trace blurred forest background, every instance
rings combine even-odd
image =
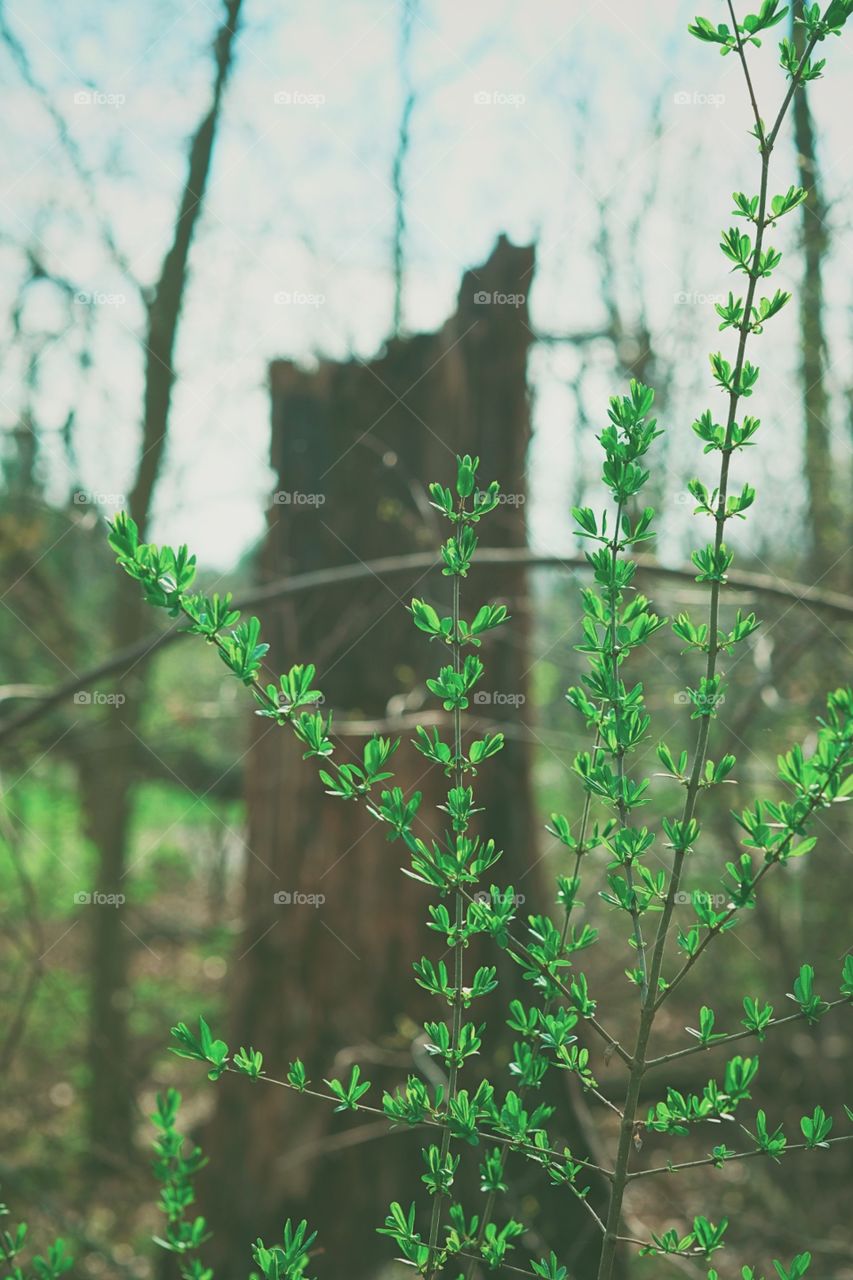
[[[294,1213],[320,1228],[324,1275],[396,1275],[375,1229],[392,1197],[414,1191],[419,1140],[241,1080],[208,1081],[167,1053],[168,1027],[201,1011],[233,1043],[255,1043],[273,1074],[299,1054],[315,1080],[357,1062],[382,1087],[428,1071],[410,962],[421,953],[426,897],[399,874],[400,853],[360,817],[327,801],[289,742],[258,718],[213,655],[162,630],[107,554],[103,519],[125,506],[149,538],[189,542],[201,559],[203,586],[257,602],[277,670],[315,660],[342,740],[354,749],[379,727],[406,739],[420,713],[432,656],[402,609],[413,591],[440,599],[426,482],[449,479],[455,451],[475,450],[509,497],[486,532],[499,560],[475,571],[472,593],[506,600],[515,622],[488,646],[489,688],[474,717],[506,732],[511,747],[482,782],[505,870],[532,910],[549,910],[562,857],[543,829],[552,809],[577,816],[582,796],[570,762],[589,743],[561,694],[581,671],[579,587],[587,580],[568,508],[597,498],[597,441],[607,397],[635,375],[656,387],[662,426],[653,485],[661,533],[641,581],[667,615],[703,598],[683,567],[702,538],[685,481],[710,478],[689,424],[715,399],[706,362],[729,281],[717,245],[733,189],[751,190],[755,158],[738,68],[687,40],[693,1],[452,4],[445,0],[188,3],[25,5],[0,2],[0,52],[6,108],[0,230],[0,485],[0,789],[0,1185],[16,1216],[74,1241],[80,1276],[167,1276],[149,1240],[158,1227],[147,1118],[157,1089],[176,1082],[185,1094],[184,1120],[212,1156],[201,1197],[217,1231],[209,1254],[227,1277],[248,1272],[248,1244]],[[776,751],[810,739],[825,689],[849,679],[853,609],[853,333],[849,42],[831,42],[831,76],[796,97],[791,131],[778,146],[776,189],[803,184],[809,201],[777,234],[793,302],[759,350],[761,436],[735,475],[756,485],[759,500],[738,534],[734,600],[766,621],[730,675],[712,754],[738,755],[736,806],[774,788]],[[709,1181],[720,1209],[737,1217],[736,1262],[812,1249],[818,1280],[853,1278],[848,1146],[780,1165],[751,1161],[672,1183],[641,1182],[629,1205],[638,1232],[685,1224]],[[833,986],[850,942],[850,822],[823,819],[816,853],[772,882],[712,976],[718,1027],[734,1029],[749,991],[781,1008],[802,960]],[[765,1047],[756,1104],[793,1131],[807,1097],[838,1111],[850,1078],[850,1025],[840,1017]],[[587,1275],[595,1242],[566,1198],[526,1180],[517,1187],[540,1254],[553,1244],[578,1277]],[[671,637],[643,673],[656,736],[681,747],[692,739],[684,692],[692,667]],[[635,1014],[623,949],[596,947],[584,959],[621,1035]],[[572,1091],[562,1098],[567,1139],[594,1152],[612,1129],[610,1114]],[[736,824],[719,814],[692,866],[696,884],[712,885],[737,844]],[[670,1032],[696,1023],[700,987],[686,982],[665,1013]],[[756,57],[758,98],[776,103],[783,83],[771,47]],[[700,1088],[713,1069],[713,1050],[671,1071],[678,1088]],[[704,1275],[705,1268],[640,1262],[624,1275]],[[620,1096],[620,1065],[594,1064],[604,1093]],[[409,761],[406,782],[438,793],[439,783]],[[665,813],[674,795],[659,778],[650,818]],[[607,911],[586,882],[586,916],[600,925]],[[321,907],[275,902],[295,890],[324,897]],[[641,1159],[666,1161],[668,1144],[648,1137]],[[405,552],[422,558],[392,569],[363,565]]]

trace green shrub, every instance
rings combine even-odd
[[[510,619],[502,605],[469,605],[462,590],[478,545],[479,527],[499,503],[498,485],[479,486],[477,458],[459,457],[454,488],[431,484],[432,505],[448,520],[449,534],[441,549],[442,571],[452,582],[452,608],[446,617],[427,599],[411,600],[412,621],[442,655],[428,688],[449,715],[451,732],[418,727],[412,746],[448,777],[441,839],[418,833],[421,796],[394,785],[393,759],[400,743],[377,735],[356,764],[337,761],[331,715],[323,712],[313,665],[294,665],[274,684],[262,679],[267,651],[256,617],[241,621],[229,600],[192,592],[196,559],[186,550],[140,543],[132,519],[120,514],[110,528],[110,543],[123,569],[140,583],[147,600],[207,639],[257,702],[259,714],[294,732],[330,796],[366,807],[408,851],[409,871],[429,893],[428,923],[446,960],[424,955],[414,963],[415,980],[438,1001],[436,1020],[427,1023],[428,1048],[446,1072],[446,1085],[430,1088],[417,1076],[375,1105],[356,1065],[348,1078],[312,1087],[298,1058],[271,1080],[253,1046],[234,1052],[199,1018],[197,1032],[182,1022],[173,1029],[178,1054],[204,1063],[212,1080],[230,1071],[330,1103],[338,1110],[378,1113],[392,1125],[418,1126],[427,1136],[420,1179],[432,1203],[423,1216],[404,1187],[379,1229],[421,1276],[472,1274],[476,1264],[557,1280],[569,1275],[554,1253],[524,1270],[510,1260],[525,1225],[501,1212],[514,1162],[530,1162],[590,1212],[602,1237],[598,1280],[610,1280],[620,1241],[649,1256],[683,1255],[709,1263],[724,1245],[729,1222],[709,1207],[683,1236],[671,1231],[639,1241],[625,1234],[622,1209],[626,1186],[635,1179],[756,1158],[780,1160],[796,1149],[826,1148],[853,1135],[833,1133],[834,1120],[819,1105],[801,1119],[801,1135],[787,1135],[761,1110],[750,1116],[750,1091],[760,1066],[755,1046],[800,1022],[814,1024],[853,996],[853,958],[848,957],[834,999],[823,998],[807,963],[792,980],[794,1011],[783,1017],[757,996],[745,995],[741,1027],[719,1032],[711,1005],[702,1005],[691,1043],[651,1049],[656,1016],[683,980],[752,908],[765,876],[812,851],[814,815],[853,793],[853,692],[831,691],[811,755],[796,746],[778,758],[785,800],[758,799],[738,815],[744,852],[725,865],[723,902],[707,888],[692,892],[692,924],[672,926],[684,870],[702,836],[702,810],[721,802],[720,784],[737,776],[734,755],[711,756],[713,725],[725,688],[724,663],[760,625],[754,613],[723,616],[724,587],[734,554],[726,535],[728,523],[746,516],[756,492],[730,473],[745,450],[759,441],[759,420],[743,411],[760,378],[746,351],[790,298],[766,285],[782,258],[767,234],[806,197],[798,187],[773,196],[769,163],[793,94],[824,69],[816,47],[845,26],[853,0],[804,6],[802,56],[788,38],[780,43],[787,88],[771,125],[758,112],[750,71],[752,49],[787,13],[777,0],[765,0],[758,12],[728,26],[697,17],[691,33],[740,60],[750,100],[760,170],[757,193],[734,193],[733,225],[722,234],[721,250],[744,289],[717,306],[721,330],[734,332],[734,353],[710,355],[713,379],[722,393],[723,412],[704,410],[692,425],[705,453],[719,456],[716,486],[690,481],[697,515],[711,523],[711,539],[693,552],[696,580],[708,588],[707,616],[677,615],[670,626],[696,661],[696,677],[685,702],[695,735],[690,749],[659,741],[657,757],[682,790],[681,808],[663,819],[661,833],[641,824],[652,780],[637,769],[638,750],[653,732],[635,660],[665,624],[634,586],[633,549],[653,536],[654,509],[640,504],[658,436],[651,389],[637,382],[611,402],[601,441],[607,509],[575,509],[578,531],[588,542],[592,585],[582,591],[585,677],[565,695],[592,737],[573,765],[587,796],[580,816],[553,813],[547,830],[566,848],[567,870],[555,884],[558,913],[519,918],[513,886],[498,883],[499,849],[473,830],[477,774],[504,745],[501,733],[467,736],[464,716],[483,673],[482,642]],[[584,1090],[600,1098],[588,1048],[596,1039],[625,1066],[626,1082],[612,1167],[602,1169],[580,1152],[556,1148],[551,1133],[552,1108],[536,1102],[542,1079],[553,1070],[573,1073]],[[600,895],[629,929],[628,978],[635,990],[636,1034],[631,1047],[618,1043],[580,965],[583,951],[601,941],[580,915],[582,875],[593,853],[601,864]],[[202,1161],[174,1130],[179,1097],[171,1090],[157,1101],[157,1169],[168,1226],[161,1244],[179,1255],[185,1280],[210,1280],[199,1254],[208,1226],[192,1214],[192,1176]],[[506,1021],[516,1036],[508,1080],[466,1085],[466,1063],[479,1052],[487,1029],[477,1017],[477,1001],[498,985],[495,965],[466,966],[468,943],[481,934],[518,963],[529,986],[529,1001],[512,1000]],[[706,1158],[632,1169],[636,1136],[644,1127],[673,1141],[720,1119],[732,1122]],[[280,1243],[253,1246],[254,1264],[265,1280],[304,1278],[314,1235],[288,1220]],[[665,1086],[665,1066],[676,1058],[746,1041],[696,1095]],[[484,1200],[474,1208],[455,1198],[457,1170],[478,1161]],[[601,1173],[610,1183],[609,1209],[602,1220],[587,1199],[589,1170]],[[809,1270],[810,1253],[802,1252],[789,1263],[773,1262],[779,1280],[795,1280]],[[58,1276],[67,1264],[58,1243],[48,1260],[33,1259],[37,1277]],[[654,1105],[641,1115],[640,1090],[649,1073],[662,1076]],[[5,1257],[16,1280],[24,1275],[13,1261],[23,1242],[4,1235]],[[668,850],[665,871],[648,865],[653,843]],[[617,922],[605,945],[624,945]]]

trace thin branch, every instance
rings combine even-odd
[[[681,1050],[675,1051],[647,1061],[646,1065],[647,1071],[660,1065],[701,1052],[707,1052],[715,1048],[758,1035],[758,1030],[746,1029],[739,1032],[730,1033],[705,1044],[698,1043]],[[803,1020],[808,1016],[803,1010],[782,1018],[771,1019],[762,1030],[762,1035],[771,1028]],[[824,1013],[840,1005],[852,1003],[853,996],[846,996],[830,1002]]]
[[[655,1011],[665,1001],[680,984],[694,966],[713,939],[726,931],[726,926],[737,914],[742,905],[733,903],[719,920],[709,927],[697,948],[687,959],[671,982],[667,983],[655,1002]],[[752,894],[772,867],[784,864],[784,859],[797,833],[792,830],[774,851],[773,860],[764,862],[751,884]],[[834,779],[835,774],[841,767],[837,761],[833,770],[829,771],[820,790],[809,797],[809,805],[801,820],[804,823],[823,803],[827,791]]]
[[[536,1157],[551,1157],[562,1164],[566,1158],[564,1153],[509,1138],[493,1132],[488,1132],[488,1141],[507,1146],[520,1151],[526,1151]],[[260,1073],[259,1080],[314,1098],[339,1105],[340,1099],[334,1095],[309,1088],[299,1089],[288,1081],[275,1078],[265,1073]],[[382,1109],[359,1101],[357,1111],[383,1118],[391,1127],[396,1122]],[[608,1178],[612,1176],[611,1171],[590,1161],[571,1155],[572,1162],[583,1166]],[[427,1117],[416,1125],[409,1126],[413,1129],[424,1128],[444,1128],[443,1121]],[[240,1075],[244,1074],[229,1066],[225,1069],[231,1074]]]
[[[764,144],[764,126],[759,110],[747,59],[744,44],[736,17],[732,0],[727,0],[730,15],[734,30],[738,56],[740,61],[749,96],[755,122],[756,132],[760,145]]]
[[[408,555],[388,557],[342,565],[277,579],[248,591],[235,602],[235,607],[245,610],[283,598],[371,579],[423,572],[440,566],[440,561],[431,553],[413,553]],[[164,631],[152,634],[117,651],[74,678],[62,682],[32,701],[30,705],[0,722],[0,742],[36,722],[75,693],[147,661],[184,634],[178,623]],[[837,592],[821,592],[813,587],[767,575],[734,571],[726,575],[729,590],[741,590],[800,604],[810,609],[824,610],[841,620],[853,621],[853,597]],[[572,553],[557,555],[535,553],[526,548],[513,549],[481,548],[472,566],[472,574],[479,568],[525,568],[589,572],[589,566],[584,556]],[[695,585],[696,569],[660,565],[649,557],[637,556],[636,561],[641,575]]]
[[[686,1169],[702,1167],[721,1163],[713,1157],[708,1157],[702,1159],[657,1167],[645,1170],[639,1170],[629,1174],[629,1181],[664,1173],[675,1173]],[[755,1158],[761,1156],[768,1157],[769,1153],[760,1148],[746,1152],[738,1153],[727,1157],[723,1163],[727,1164],[739,1160]],[[823,1140],[827,1145],[849,1141],[853,1140],[853,1133]],[[811,1149],[808,1143],[800,1143],[786,1146],[782,1155],[790,1151],[794,1151]]]

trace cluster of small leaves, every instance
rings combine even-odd
[[[49,1247],[46,1256],[34,1254],[27,1263],[23,1258],[28,1232],[27,1224],[21,1222],[15,1229],[7,1229],[0,1220],[0,1258],[3,1280],[59,1280],[72,1266],[75,1260],[66,1251],[65,1241],[61,1238],[56,1238]],[[8,1217],[9,1211],[5,1203],[0,1203],[0,1219]]]
[[[748,45],[761,46],[760,34],[778,25],[788,15],[788,6],[781,5],[781,0],[763,0],[758,13],[749,14],[732,29],[725,23],[713,24],[709,19],[698,16],[689,28],[690,33],[703,42],[718,45],[723,56]],[[853,11],[853,0],[832,0],[823,13],[820,4],[804,4],[802,15],[795,19],[804,29],[808,44],[820,42],[830,35],[840,35],[843,27]],[[800,83],[819,78],[825,65],[825,59],[813,64],[809,58],[803,66],[792,40],[782,39],[780,65],[792,79],[795,75]]]
[[[284,1224],[282,1243],[266,1246],[260,1238],[252,1247],[252,1257],[264,1280],[307,1280],[306,1272],[310,1259],[310,1249],[318,1233],[309,1231],[307,1221],[301,1220],[295,1227],[290,1218]]]
[[[777,1280],[802,1280],[811,1265],[812,1255],[808,1252],[796,1255],[788,1266],[776,1259],[773,1264],[776,1274]],[[764,1277],[760,1277],[752,1266],[744,1266],[741,1272],[742,1280],[764,1280]],[[720,1280],[719,1273],[713,1269],[708,1272],[707,1280]]]
[[[760,47],[759,33],[776,25],[783,20],[787,12],[787,7],[782,7],[779,0],[763,0],[759,13],[747,15],[742,22],[737,24],[737,30],[744,43],[751,43]],[[693,25],[689,26],[689,32],[697,38],[706,42],[720,45],[720,53],[725,55],[738,48],[738,38],[724,22],[715,27],[707,18],[697,17]]]
[[[224,1040],[215,1038],[204,1018],[198,1016],[199,1030],[197,1035],[183,1022],[172,1028],[172,1035],[179,1043],[171,1049],[177,1056],[206,1063],[210,1080],[216,1080],[228,1070],[255,1080],[265,1078],[263,1072],[263,1054],[256,1049],[243,1047],[233,1056]],[[324,1080],[330,1090],[329,1099],[337,1102],[335,1111],[358,1110],[359,1102],[371,1087],[370,1082],[361,1080],[360,1066],[353,1064],[348,1082],[332,1079]],[[298,1092],[305,1092],[309,1082],[302,1062],[298,1058],[288,1068],[287,1083]]]
[[[658,1235],[652,1232],[652,1244],[640,1248],[641,1255],[700,1255],[707,1261],[719,1249],[724,1247],[724,1238],[728,1225],[728,1219],[723,1218],[719,1224],[713,1224],[705,1217],[700,1215],[694,1218],[692,1231],[681,1237],[674,1229]]]
[[[761,855],[765,864],[784,863],[809,853],[816,843],[815,837],[805,837],[805,824],[816,811],[853,796],[853,777],[850,772],[853,761],[853,691],[839,688],[828,696],[826,717],[820,719],[816,749],[807,758],[799,745],[778,758],[778,776],[793,794],[793,801],[757,801],[753,807],[744,810],[735,818],[745,833],[743,840],[745,847]]]
[[[186,1151],[186,1138],[175,1128],[181,1097],[177,1090],[171,1088],[156,1097],[156,1111],[150,1116],[156,1131],[155,1143],[154,1174],[161,1186],[159,1206],[166,1220],[165,1237],[154,1237],[154,1241],[162,1248],[177,1255],[177,1265],[182,1280],[212,1280],[213,1272],[198,1255],[198,1251],[211,1234],[203,1216],[189,1214],[195,1200],[193,1178],[207,1162],[198,1146],[193,1145]]]
[[[691,898],[697,923],[678,932],[678,945],[688,958],[694,958],[713,936],[736,926],[738,910],[754,907],[756,887],[770,866],[785,863],[809,853],[816,845],[816,838],[806,834],[806,825],[819,809],[847,800],[853,792],[853,691],[841,688],[828,695],[826,716],[820,719],[815,751],[807,758],[799,746],[779,759],[779,777],[795,793],[792,801],[761,800],[733,816],[744,832],[743,843],[747,851],[736,861],[726,862],[726,876],[722,878],[724,907],[715,908],[720,896],[708,890],[695,890]],[[671,775],[683,781],[683,760],[677,765],[665,746],[658,753]],[[680,847],[690,848],[698,833],[696,826],[689,831],[669,827],[671,834],[685,842]],[[756,868],[754,854],[761,854],[763,865]],[[734,758],[725,757],[726,772]],[[674,847],[679,847],[677,838],[671,838]],[[806,983],[809,979],[802,977],[797,981]]]
[[[172,1028],[172,1035],[178,1042],[178,1047],[172,1046],[172,1052],[181,1057],[204,1062],[209,1066],[208,1075],[211,1080],[216,1080],[227,1070],[230,1056],[227,1044],[222,1040],[214,1037],[205,1019],[199,1015],[199,1032],[197,1037],[183,1022]]]
[[[193,1178],[207,1162],[200,1148],[187,1142],[176,1126],[181,1097],[177,1090],[171,1088],[156,1098],[157,1108],[151,1118],[156,1131],[154,1173],[161,1186],[160,1206],[167,1223],[165,1237],[154,1237],[155,1244],[177,1256],[178,1273],[183,1280],[213,1280],[213,1270],[205,1265],[199,1255],[200,1248],[211,1236],[205,1218],[190,1212],[195,1200]],[[304,1219],[295,1227],[289,1218],[284,1226],[282,1243],[266,1247],[260,1238],[252,1247],[252,1257],[264,1280],[305,1280],[310,1248],[317,1235],[310,1232]],[[203,1059],[222,1067],[221,1041],[213,1041],[203,1020],[199,1038],[192,1036],[183,1025],[173,1030],[183,1047],[177,1051],[183,1056]],[[235,1063],[242,1058],[252,1068],[243,1072],[255,1077],[261,1067],[241,1050],[234,1060],[236,1070],[244,1070]],[[38,1280],[50,1280],[61,1272],[37,1271]]]
[[[611,398],[608,424],[598,437],[604,453],[602,478],[616,509],[610,520],[606,511],[597,516],[590,507],[573,509],[580,536],[598,545],[586,554],[595,585],[582,591],[584,643],[575,648],[588,655],[589,669],[581,686],[570,688],[565,697],[596,733],[595,750],[577,754],[573,765],[589,796],[607,805],[611,817],[600,827],[596,825],[582,845],[572,838],[566,818],[554,814],[550,830],[579,856],[601,846],[611,858],[604,901],[629,917],[639,965],[627,974],[645,993],[647,978],[642,919],[646,913],[659,910],[665,888],[662,877],[651,871],[643,861],[656,839],[651,831],[633,825],[632,811],[648,802],[649,777],[631,778],[625,761],[647,741],[650,723],[641,682],[627,685],[622,668],[634,650],[647,643],[666,623],[651,610],[647,598],[632,588],[637,564],[622,553],[653,538],[653,508],[637,508],[637,499],[650,474],[642,461],[660,433],[651,412],[655,392],[637,380],[631,382],[629,395]]]
[[[701,1094],[683,1094],[673,1088],[667,1090],[666,1100],[658,1102],[649,1110],[646,1124],[649,1129],[674,1135],[687,1135],[691,1125],[703,1121],[732,1120],[737,1107],[741,1102],[750,1098],[749,1086],[758,1072],[759,1062],[757,1058],[735,1056],[726,1065],[722,1087],[714,1080],[709,1081]]]
[[[441,550],[444,576],[453,579],[451,614],[443,614],[426,600],[412,599],[411,612],[416,627],[448,648],[450,660],[425,684],[452,716],[451,742],[436,729],[417,728],[413,745],[427,760],[440,766],[450,781],[445,803],[440,807],[450,824],[443,837],[427,843],[410,835],[411,875],[443,895],[453,890],[452,910],[442,901],[429,905],[430,925],[452,954],[452,973],[443,959],[436,964],[426,956],[414,964],[416,982],[450,1009],[450,1020],[426,1022],[426,1051],[441,1061],[449,1076],[432,1104],[423,1085],[412,1076],[405,1090],[384,1097],[385,1112],[394,1122],[417,1123],[428,1115],[441,1126],[441,1139],[423,1149],[423,1182],[433,1201],[427,1237],[417,1231],[414,1205],[405,1213],[399,1204],[392,1205],[383,1231],[395,1240],[402,1256],[428,1275],[436,1274],[453,1254],[468,1250],[498,1268],[523,1226],[511,1220],[499,1229],[490,1220],[491,1198],[504,1188],[505,1152],[498,1149],[485,1156],[481,1169],[482,1188],[490,1197],[485,1212],[468,1219],[452,1192],[461,1157],[452,1150],[453,1141],[478,1145],[482,1126],[516,1142],[542,1140],[538,1126],[545,1113],[528,1116],[518,1095],[510,1091],[500,1104],[490,1083],[484,1080],[473,1095],[459,1085],[459,1074],[467,1060],[481,1052],[484,1024],[464,1017],[473,1003],[497,988],[497,968],[483,964],[465,982],[462,957],[473,935],[486,932],[500,945],[506,945],[516,906],[513,888],[480,888],[481,879],[501,857],[493,839],[470,835],[470,825],[477,810],[473,787],[467,779],[476,776],[479,766],[504,748],[503,734],[487,733],[464,746],[462,718],[485,671],[479,655],[463,652],[467,646],[479,650],[483,636],[508,621],[505,605],[483,603],[468,621],[463,615],[460,583],[467,577],[478,542],[477,525],[500,501],[497,483],[477,489],[478,458],[467,455],[458,458],[455,492],[435,483],[429,487],[432,504],[453,526]],[[525,1052],[517,1046],[514,1066],[520,1069]],[[442,1207],[446,1201],[448,1217],[442,1231]]]

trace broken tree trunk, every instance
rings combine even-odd
[[[526,367],[531,336],[526,305],[534,264],[533,251],[501,240],[486,265],[463,277],[456,314],[437,332],[393,341],[375,361],[324,362],[310,373],[284,361],[272,365],[272,467],[278,479],[259,568],[264,581],[344,561],[437,547],[447,529],[428,505],[427,481],[453,482],[457,451],[481,455],[483,480],[498,479],[508,499],[480,529],[487,546],[525,545],[526,454],[530,435]],[[401,874],[407,855],[360,806],[329,798],[292,735],[256,718],[248,762],[248,831],[244,924],[232,976],[230,1043],[262,1047],[269,1072],[281,1076],[298,1055],[314,1081],[345,1073],[356,1060],[373,1083],[372,1102],[415,1072],[435,1083],[441,1073],[422,1048],[420,1019],[441,1014],[413,981],[411,961],[436,951],[436,936],[424,928],[430,892]],[[226,1077],[217,1086],[218,1109],[204,1141],[211,1158],[203,1205],[216,1229],[213,1259],[220,1274],[239,1274],[252,1238],[278,1239],[284,1216],[306,1217],[319,1232],[327,1275],[371,1276],[390,1255],[376,1231],[392,1198],[418,1195],[423,1133],[388,1135],[387,1124],[360,1117],[344,1120],[324,1104],[274,1087]],[[278,601],[263,610],[263,628],[275,671],[310,660],[336,720],[391,722],[403,711],[437,713],[423,686],[441,656],[413,627],[405,608],[413,594],[446,603],[449,583],[437,571]],[[529,662],[526,572],[476,570],[463,588],[467,613],[489,598],[508,601],[514,622],[485,647],[485,697],[472,710],[480,724],[513,722],[519,732],[475,780],[490,833],[505,852],[496,877],[527,896],[528,909],[549,910],[552,896],[539,890],[529,747],[523,728]],[[424,792],[420,815],[438,836],[447,780],[408,746],[409,728],[395,762],[399,786]],[[486,1066],[502,1035],[506,1004],[522,985],[517,966],[504,962],[499,1000],[486,1012],[491,1033],[484,1055]],[[359,757],[365,736],[345,731],[338,734],[342,760]],[[571,1196],[561,1201],[562,1224],[580,1226]],[[473,945],[465,968],[479,962]]]

